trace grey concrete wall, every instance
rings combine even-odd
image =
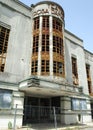
[[[84,93],[88,94],[87,78],[86,77],[85,61],[84,51],[83,46],[83,41],[82,41],[70,34],[68,32],[68,35],[66,31],[65,33],[65,58],[66,74],[66,79],[68,82],[72,84],[72,67],[71,58],[72,56],[76,57],[77,61],[77,66],[78,76],[79,82],[79,86],[82,86],[84,91]]]
[[[85,50],[85,63],[89,65],[90,65],[90,75],[92,83],[92,93],[93,91],[93,54]]]
[[[10,33],[8,45],[7,55],[6,60],[5,69],[4,73],[0,73],[0,79],[5,81],[16,82],[20,81],[21,80],[25,77],[29,76],[30,72],[30,69],[27,69],[31,67],[30,65],[31,57],[31,49],[32,31],[31,18],[26,16],[23,14],[16,11],[9,7],[4,5],[1,2],[0,7],[0,22],[2,22],[5,26],[9,26],[10,28]],[[20,6],[20,10],[25,12],[23,13],[26,13],[27,10]],[[14,2],[10,0],[9,2],[11,6]],[[7,2],[6,0],[5,4]],[[14,7],[18,5],[14,4],[16,5]],[[17,7],[15,8],[19,9]]]
[[[13,127],[14,124],[14,120],[15,112],[16,109],[16,126],[22,126],[23,114],[24,97],[24,93],[23,92],[19,92],[18,89],[18,84],[15,84],[7,82],[0,82],[0,89],[8,90],[12,90],[12,99],[11,108],[5,109],[0,109],[0,129],[4,129],[2,128],[8,129],[8,123],[11,122]],[[16,103],[17,105],[17,110],[16,107]]]

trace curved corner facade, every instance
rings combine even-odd
[[[32,60],[31,74],[33,75],[37,75],[43,77],[41,76],[46,76],[50,78],[55,77],[59,77],[64,78],[65,76],[64,59],[64,12],[62,8],[56,4],[52,2],[39,2],[33,9],[33,38],[32,53],[32,57],[31,62]]]
[[[20,127],[24,125],[36,123],[47,123],[54,121],[54,117],[53,112],[55,107],[57,122],[61,124],[69,124],[84,123],[92,121],[93,115],[93,84],[93,54],[88,51],[84,49],[83,40],[79,38],[70,32],[65,29],[64,11],[60,5],[54,2],[50,1],[43,1],[29,7],[20,2],[15,0],[11,0],[7,1],[0,0],[0,129],[4,128],[7,129],[9,122],[14,127]]]

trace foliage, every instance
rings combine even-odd
[[[8,124],[8,129],[12,129],[12,122],[9,121]]]

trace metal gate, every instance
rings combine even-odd
[[[39,106],[34,106],[26,105],[24,111],[23,124],[36,123],[45,123],[52,122],[50,123],[54,122],[54,116],[53,107]],[[56,107],[55,110],[55,111],[57,115],[57,121],[61,120],[60,119],[59,120],[58,115],[60,115],[60,108]]]

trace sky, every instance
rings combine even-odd
[[[93,53],[93,0],[51,0],[61,5],[64,10],[65,14],[65,29],[66,29],[78,37],[83,40],[84,48],[89,51]],[[32,4],[35,4],[43,0],[19,0],[23,3],[29,6]]]

